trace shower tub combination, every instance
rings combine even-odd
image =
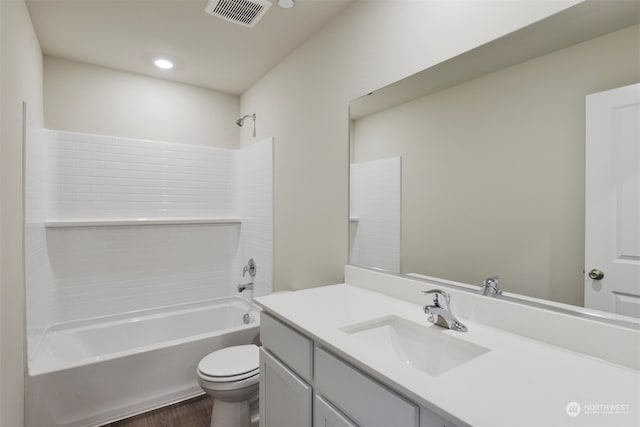
[[[240,297],[233,296],[199,302],[132,312],[127,314],[53,325],[46,330],[35,356],[29,363],[29,374],[27,380],[27,423],[31,426],[61,426],[72,427],[97,426],[176,402],[204,394],[198,384],[196,371],[198,363],[203,356],[220,348],[257,342],[259,330],[259,310]],[[243,316],[250,309],[251,323],[243,324]]]

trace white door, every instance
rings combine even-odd
[[[585,217],[585,307],[636,317],[640,318],[640,83],[586,96],[586,186]]]

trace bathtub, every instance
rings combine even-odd
[[[28,426],[63,426],[72,427],[97,426],[143,412],[203,394],[197,382],[196,368],[200,359],[212,351],[228,346],[251,343],[257,340],[259,329],[259,310],[253,306],[251,312],[252,323],[244,325],[242,319],[250,304],[240,297],[228,297],[187,304],[55,325],[47,329],[34,357],[29,361],[26,385],[26,418]]]

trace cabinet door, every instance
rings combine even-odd
[[[451,422],[446,420],[432,411],[424,407],[420,407],[420,427],[456,427],[456,425]]]
[[[312,388],[262,348],[260,348],[260,382],[259,393],[260,427],[310,427],[312,422]]]
[[[314,427],[357,427],[357,426],[319,395],[315,395],[314,402]]]

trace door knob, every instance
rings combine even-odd
[[[598,269],[592,269],[588,274],[591,279],[594,280],[602,280],[604,277],[604,272]]]

